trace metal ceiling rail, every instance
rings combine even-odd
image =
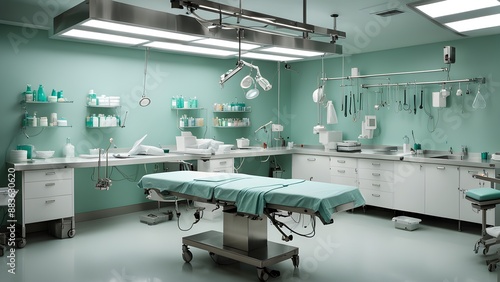
[[[414,71],[400,72],[390,73],[374,74],[368,75],[350,76],[331,78],[322,78],[320,79],[324,81],[337,80],[349,79],[362,78],[371,78],[375,77],[392,76],[400,75],[417,74],[429,73],[438,72],[444,72],[448,71],[448,68],[439,68],[441,69],[428,70]]]
[[[467,79],[449,80],[436,81],[418,82],[397,83],[375,84],[361,84],[362,89],[363,88],[384,87],[395,86],[406,86],[427,85],[434,85],[432,84],[441,85],[455,83],[470,83],[485,84],[487,80],[483,77],[481,78],[471,78]]]

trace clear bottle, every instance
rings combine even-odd
[[[67,139],[66,137],[66,144],[63,149],[63,156],[67,158],[71,158],[75,157],[75,148],[71,143],[69,136]]]
[[[37,127],[38,125],[38,123],[37,112],[34,112],[33,118],[32,127]]]
[[[171,100],[171,107],[172,109],[176,109],[177,107],[177,97],[175,96],[173,96]]]

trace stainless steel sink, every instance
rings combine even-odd
[[[461,155],[441,155],[437,156],[432,156],[431,158],[443,159],[458,160],[462,160],[465,158]]]

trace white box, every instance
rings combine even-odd
[[[400,216],[392,218],[392,220],[395,224],[395,228],[402,229],[410,231],[412,231],[418,228],[421,221],[421,219],[414,218],[405,216]]]
[[[0,206],[7,206],[8,204],[9,195],[8,194],[8,187],[4,187],[6,188],[0,188]]]
[[[444,96],[440,93],[442,92],[433,92],[432,94],[433,100],[432,98],[433,106],[434,107],[446,107],[446,96]]]

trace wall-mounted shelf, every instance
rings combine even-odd
[[[64,100],[66,101],[50,102],[34,101],[23,101],[20,103],[25,104],[48,104],[52,105],[61,104],[69,104],[74,102],[72,101],[68,101]]]
[[[213,111],[213,113],[251,113],[251,110],[245,110],[243,111]]]
[[[251,126],[249,126],[214,126],[214,128],[247,128]]]
[[[122,107],[120,106],[114,106],[98,105],[88,105],[85,107],[90,108],[105,108],[114,109]]]

